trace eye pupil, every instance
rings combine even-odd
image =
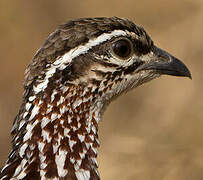
[[[124,58],[128,57],[131,53],[132,49],[131,42],[129,40],[125,39],[120,39],[122,40],[119,40],[113,43],[112,47],[113,51],[115,54],[116,55],[122,58]]]

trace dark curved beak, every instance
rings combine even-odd
[[[154,70],[158,73],[162,75],[162,74],[167,75],[177,76],[190,77],[188,78],[192,79],[192,77],[190,72],[186,65],[176,58],[165,51],[157,47],[155,47],[153,51],[153,57],[151,61],[145,63],[141,66],[137,69],[140,69],[137,71],[144,70]]]

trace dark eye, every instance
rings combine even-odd
[[[130,40],[126,39],[122,39],[115,41],[112,45],[112,49],[114,54],[119,57],[123,58],[127,58],[131,55],[132,51],[132,44]]]

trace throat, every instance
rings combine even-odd
[[[100,121],[102,108],[97,106],[88,90],[74,88],[74,90],[69,87],[59,92],[53,91],[49,94],[51,98],[45,98],[49,95],[43,96],[43,99],[35,97],[29,98],[30,100],[25,105],[25,111],[23,117],[26,117],[26,126],[25,131],[23,131],[23,137],[21,145],[19,149],[19,158],[22,160],[18,167],[22,170],[15,172],[15,177],[22,177],[24,178],[34,174],[41,179],[53,179],[55,178],[60,179],[83,180],[100,179],[97,169],[98,167],[96,159],[97,157],[97,150],[99,146],[98,134],[98,122]],[[21,119],[21,122],[25,120]]]

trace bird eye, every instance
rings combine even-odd
[[[131,55],[132,51],[132,44],[130,40],[126,39],[122,39],[115,41],[112,45],[112,50],[115,55],[121,58],[127,58]]]

